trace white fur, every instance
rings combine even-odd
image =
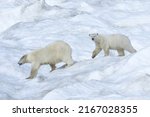
[[[103,35],[96,34],[91,34],[89,35],[95,43],[96,47],[94,51],[93,50],[92,58],[93,58],[102,50],[104,50],[105,56],[108,56],[109,55],[109,51],[110,49],[115,50],[117,50],[119,56],[123,56],[125,55],[124,50],[125,50],[131,53],[135,53],[136,51],[132,46],[130,41],[127,36],[120,34]]]
[[[57,41],[41,49],[39,49],[23,56],[18,63],[19,64],[30,63],[32,64],[32,68],[31,73],[29,78],[34,78],[37,74],[39,67],[44,64],[48,64],[50,65],[52,69],[51,71],[52,71],[56,68],[55,65],[56,64],[60,62],[63,62],[67,64],[67,66],[71,66],[73,64],[72,55],[71,57],[72,51],[71,47],[68,44],[63,41]]]

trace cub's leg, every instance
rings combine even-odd
[[[124,56],[125,55],[124,50],[125,49],[118,49],[117,52],[118,52],[118,56]]]
[[[40,64],[33,64],[32,67],[31,72],[29,77],[25,79],[34,79],[32,78],[36,77],[38,70],[40,66]]]
[[[129,46],[131,47],[124,49],[131,53],[133,53],[138,52],[131,46],[133,45]]]
[[[97,47],[96,47],[92,54],[92,58],[94,58],[99,54],[102,49]]]
[[[108,56],[109,54],[109,49],[104,49],[104,56]]]

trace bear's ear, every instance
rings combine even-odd
[[[96,35],[98,36],[98,32]]]
[[[27,56],[28,55],[24,55],[20,58],[26,60]]]
[[[91,36],[91,34],[88,35]]]

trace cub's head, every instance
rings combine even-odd
[[[95,41],[95,38],[100,34],[96,33],[89,34],[90,38],[91,36],[92,41]]]
[[[18,63],[20,65],[24,65],[22,64],[27,63],[27,55],[25,55],[21,57]]]

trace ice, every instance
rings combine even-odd
[[[90,100],[109,99],[150,99],[150,39],[150,10],[149,12],[150,4],[149,0],[133,0],[135,1],[127,0],[81,0],[14,0],[0,0],[0,41],[1,39],[0,48],[0,99],[36,99],[51,100],[55,99],[60,100],[62,99],[67,100],[72,100],[77,99],[82,100],[86,99]],[[66,68],[60,67],[65,64],[63,63],[58,64],[56,71],[50,72],[50,65],[44,65],[40,67],[37,77],[31,80],[25,79],[30,75],[31,65],[27,64],[20,66],[17,64],[21,56],[36,49],[41,48],[57,40],[63,40],[69,44],[73,51],[72,56],[76,63],[70,67]],[[103,34],[121,33],[128,36],[133,46],[137,51],[137,53],[132,54],[125,52],[126,56],[122,57],[118,57],[116,51],[110,51],[110,56],[104,58],[104,53],[102,52],[94,59],[90,58],[95,47],[95,45],[88,35],[91,33],[105,33]]]

